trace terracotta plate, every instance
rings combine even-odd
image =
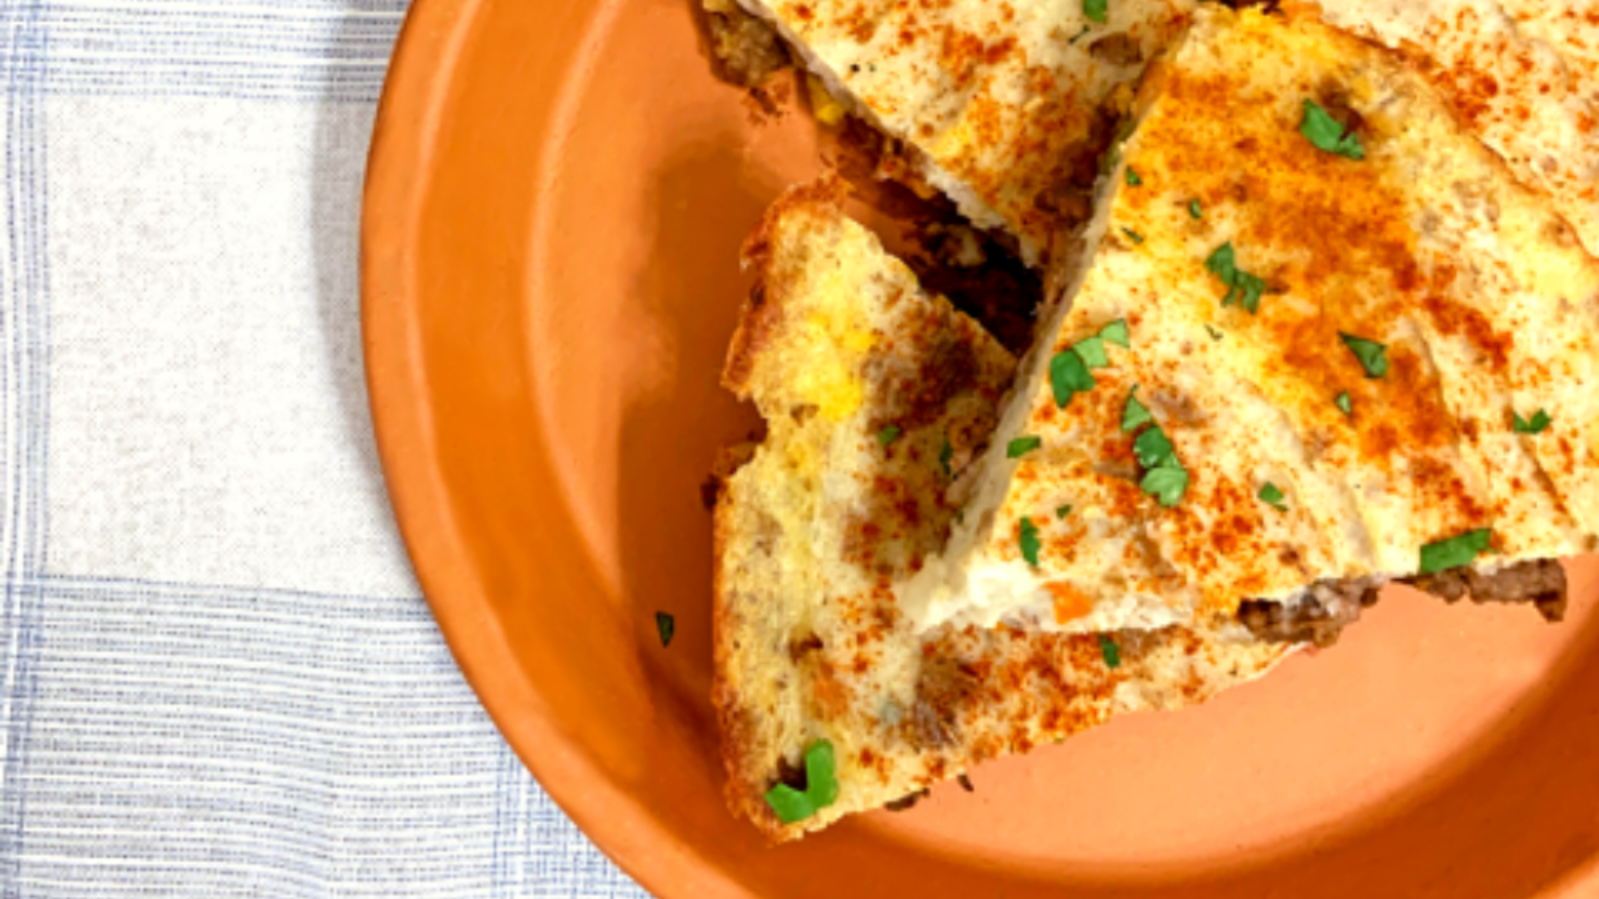
[[[978,768],[973,795],[947,787],[907,814],[876,813],[775,851],[725,811],[709,692],[709,518],[699,490],[718,445],[745,436],[755,419],[717,385],[717,372],[745,287],[735,261],[740,240],[781,187],[819,171],[817,134],[802,113],[766,121],[740,93],[712,81],[687,0],[419,0],[408,24],[380,113],[365,208],[364,309],[371,391],[385,471],[417,572],[459,663],[508,739],[547,789],[606,852],[651,890],[666,897],[1041,896],[1110,897],[1519,897],[1599,895],[1599,564],[1573,562],[1576,602],[1564,626],[1546,626],[1531,609],[1452,606],[1395,590],[1331,652],[1296,657],[1267,679],[1190,712],[1133,717],[1033,756]],[[661,647],[655,612],[676,616],[676,640]]]

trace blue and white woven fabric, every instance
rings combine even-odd
[[[372,115],[405,6],[397,0],[0,0],[0,120],[4,120],[4,242],[0,252],[0,561],[6,575],[0,646],[0,897],[643,896],[570,825],[506,748],[455,668],[412,579],[383,494],[366,411],[359,354],[357,258],[359,195]]]

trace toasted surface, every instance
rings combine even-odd
[[[1517,177],[1543,193],[1572,224],[1590,252],[1599,253],[1599,5],[1577,0],[1318,0],[1327,22],[1400,49],[1449,102],[1468,128],[1505,159]]]
[[[1518,31],[1553,48],[1561,57],[1569,73],[1577,83],[1578,90],[1591,103],[1599,103],[1599,7],[1588,0],[1503,0],[1504,10],[1515,20]],[[1584,133],[1592,136],[1597,125],[1591,121]]]
[[[1198,12],[1192,33],[1140,88],[1138,126],[1123,146],[1079,253],[1060,252],[1070,293],[1039,332],[1052,335],[1027,361],[946,554],[930,562],[903,593],[918,626],[1001,621],[1068,630],[1094,630],[1230,617],[1245,598],[1295,601],[1317,582],[1416,574],[1424,546],[1491,528],[1488,567],[1591,550],[1599,529],[1599,326],[1599,267],[1560,218],[1461,127],[1431,86],[1390,53],[1314,21],[1211,8]],[[1058,404],[1049,375],[1053,358],[1116,321],[1126,321],[1131,348],[1105,344],[1108,366],[1092,371],[1093,387]],[[1188,482],[1173,508],[1139,488],[1152,466],[1134,448],[1152,426],[1167,435]],[[1317,148],[1300,132],[1309,100],[1352,129],[1364,152],[1358,160]],[[1257,277],[1257,312],[1246,309],[1212,269],[1221,247],[1231,246],[1237,270]],[[1341,334],[1382,345],[1382,377],[1366,366]],[[1123,416],[1134,387],[1152,421],[1124,431]],[[1009,440],[1039,437],[1039,449],[1007,459]],[[1036,532],[1037,565],[1022,558],[1022,529]],[[1549,418],[1539,433],[1518,433],[1512,422],[1539,418]]]
[[[1054,192],[1085,167],[1090,180],[1099,150],[1105,145],[1118,89],[1126,96],[1148,60],[1179,34],[1194,0],[1141,0],[1109,3],[1106,22],[1087,20],[1081,0],[958,0],[933,4],[915,0],[739,0],[747,8],[774,23],[807,65],[861,116],[910,147],[921,163],[920,176],[949,195],[979,227],[1005,227],[1019,239],[1024,257],[1034,262],[1050,244],[1061,217],[1051,203]]]
[[[950,196],[982,227],[1003,227],[1019,239],[1026,259],[1038,262],[1064,220],[1061,192],[1081,179],[1110,138],[1108,126],[1124,109],[1126,94],[1147,63],[1183,35],[1197,0],[1126,0],[1109,4],[1106,23],[1087,20],[1078,0],[959,0],[936,4],[891,0],[736,0],[779,30],[804,62],[861,116],[910,147],[921,177]],[[1506,160],[1517,178],[1545,195],[1573,226],[1590,252],[1599,252],[1599,9],[1577,0],[1307,0],[1328,23],[1401,50],[1418,72],[1437,88],[1466,127]],[[735,0],[705,0],[708,8],[726,7]]]
[[[1264,671],[1287,651],[1286,645],[1252,642],[1242,627],[1215,634],[1183,630],[1117,635],[1119,666],[1109,668],[1099,637],[947,628],[919,637],[898,610],[892,586],[944,543],[955,515],[944,490],[987,439],[1015,364],[1011,356],[973,322],[920,289],[907,268],[885,253],[874,236],[841,214],[839,186],[827,182],[791,191],[775,205],[744,250],[759,279],[730,350],[724,380],[739,396],[756,401],[769,432],[749,461],[723,481],[715,511],[714,698],[723,735],[729,805],[775,841],[791,840],[851,813],[873,809],[961,773],[977,762],[1061,739],[1118,713],[1192,703]],[[809,819],[785,826],[764,802],[766,791],[798,770],[805,748],[823,738],[834,745],[840,789],[837,801]]]

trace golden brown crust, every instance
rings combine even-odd
[[[722,736],[721,755],[728,777],[724,795],[731,811],[752,821],[774,844],[798,835],[780,822],[766,804],[762,787],[773,773],[760,768],[763,745],[737,677],[735,636],[742,630],[745,611],[729,588],[728,562],[733,552],[735,501],[725,484],[737,471],[718,470],[717,500],[713,513],[713,583],[712,612],[714,676],[712,698]],[[768,210],[741,248],[742,265],[756,275],[730,344],[721,383],[742,399],[750,400],[756,366],[779,337],[785,318],[784,299],[789,289],[775,259],[778,227],[792,216],[838,216],[849,187],[835,177],[831,176],[786,191]]]
[[[768,302],[764,269],[758,275],[745,301],[738,326],[731,340],[722,375],[722,384],[741,399],[749,399],[751,382],[756,361],[763,348],[769,344],[780,323],[781,311],[777,303]]]
[[[723,490],[713,513],[713,576],[712,599],[713,685],[711,697],[721,735],[720,752],[727,775],[725,798],[730,810],[752,821],[774,843],[781,838],[782,828],[766,808],[763,797],[753,788],[765,773],[753,770],[757,744],[748,706],[743,703],[738,687],[733,681],[734,636],[739,630],[738,612],[727,589],[725,562],[728,557],[733,502]]]
[[[751,379],[757,359],[773,338],[782,321],[782,273],[774,270],[773,243],[777,227],[791,212],[819,205],[826,210],[839,211],[848,192],[848,186],[835,176],[829,175],[814,182],[786,191],[769,209],[741,249],[742,266],[755,273],[755,279],[740,316],[739,324],[731,340],[722,376],[722,384],[742,399],[748,399]],[[769,295],[775,290],[778,296]]]

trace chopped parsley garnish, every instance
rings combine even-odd
[[[902,434],[902,430],[899,426],[890,424],[882,428],[877,435],[877,440],[881,446],[886,447],[892,443]]]
[[[1145,240],[1143,236],[1134,230],[1122,226],[1121,231],[1136,245],[1141,245]]]
[[[1359,137],[1335,119],[1313,100],[1307,99],[1303,101],[1303,117],[1299,129],[1301,134],[1309,140],[1318,149],[1354,160],[1364,159],[1364,150]]]
[[[1088,34],[1091,29],[1089,25],[1085,24],[1079,32],[1068,40],[1068,45],[1074,45],[1079,39]]]
[[[1348,392],[1344,391],[1339,393],[1335,400],[1335,406],[1347,416],[1352,416],[1352,400]]]
[[[1130,341],[1129,330],[1125,319],[1119,319],[1104,326],[1100,331],[1098,336],[1105,341],[1126,348],[1130,347]]]
[[[952,477],[951,463],[953,456],[953,448],[949,441],[947,430],[943,436],[938,455],[938,459],[942,472],[946,479]]]
[[[779,782],[764,795],[766,802],[783,823],[790,824],[809,818],[821,809],[833,804],[839,794],[839,785],[835,774],[836,766],[832,744],[826,740],[817,740],[807,748],[804,755],[806,787],[803,791]]]
[[[1529,420],[1523,420],[1518,413],[1513,412],[1513,429],[1515,433],[1530,434],[1538,434],[1545,430],[1552,422],[1551,416],[1543,409],[1538,409]]]
[[[1267,482],[1257,494],[1257,498],[1280,511],[1286,512],[1287,508],[1284,503],[1285,495],[1281,489],[1271,482]]]
[[[655,616],[659,637],[663,647],[669,646],[675,634],[675,619],[671,614],[658,611]]]
[[[1224,335],[1221,331],[1206,323],[1205,327],[1209,335],[1213,341],[1220,341]]]
[[[1058,407],[1065,408],[1075,393],[1090,391],[1095,385],[1095,381],[1081,355],[1068,349],[1068,351],[1058,353],[1051,359],[1050,370],[1050,377],[1053,394]]]
[[[1110,364],[1104,346],[1104,340],[1098,336],[1093,336],[1078,342],[1071,347],[1072,351],[1081,358],[1088,369],[1105,368]]]
[[[1128,186],[1141,186],[1143,182],[1141,178],[1133,167],[1129,166],[1125,170],[1125,181]]]
[[[1421,548],[1419,570],[1421,574],[1431,574],[1467,565],[1474,561],[1479,554],[1488,550],[1491,540],[1491,528],[1480,528],[1466,532],[1455,537],[1427,544]]]
[[[1134,451],[1141,465],[1147,469],[1159,468],[1176,462],[1174,447],[1170,440],[1159,427],[1155,426],[1144,431],[1134,440]]]
[[[1020,521],[1019,547],[1023,558],[1034,567],[1038,567],[1038,556],[1041,545],[1038,535],[1038,529],[1027,516],[1023,516]]]
[[[1099,634],[1099,642],[1103,659],[1108,668],[1115,669],[1121,664],[1120,654],[1118,645],[1110,638],[1103,634]]]
[[[1007,446],[1007,458],[1016,459],[1042,446],[1042,438],[1035,435],[1028,435],[1012,439]]]
[[[1153,421],[1153,417],[1147,408],[1136,397],[1137,384],[1130,391],[1122,413],[1121,428],[1123,432],[1132,432],[1142,425]]]
[[[1057,507],[1055,511],[1057,519],[1063,519],[1069,515],[1073,508],[1070,504]]]
[[[1075,393],[1090,391],[1097,384],[1089,370],[1107,367],[1110,363],[1103,344],[1109,342],[1125,348],[1130,346],[1130,334],[1125,319],[1119,319],[1106,325],[1095,335],[1077,342],[1067,350],[1056,354],[1050,361],[1050,378],[1053,394],[1058,407],[1065,408]]]
[[[1187,207],[1189,214],[1193,219],[1198,220],[1202,219],[1203,215],[1201,201],[1197,199],[1193,199],[1188,203]]]
[[[1235,251],[1231,243],[1227,241],[1206,258],[1205,267],[1229,288],[1222,302],[1223,307],[1236,303],[1252,314],[1256,313],[1266,286],[1263,279],[1237,268],[1235,262]]]
[[[1205,264],[1207,270],[1216,275],[1231,287],[1231,278],[1236,269],[1235,251],[1230,241],[1216,248],[1206,259]]]
[[[1140,487],[1143,492],[1155,497],[1162,506],[1169,508],[1175,507],[1185,493],[1189,482],[1189,473],[1184,469],[1175,465],[1171,467],[1161,467],[1149,470],[1140,482]]]
[[[1145,472],[1140,482],[1140,487],[1143,492],[1155,497],[1161,505],[1169,508],[1176,506],[1186,491],[1190,478],[1189,474],[1176,457],[1173,445],[1158,425],[1151,423],[1134,441],[1134,452]]]
[[[1108,0],[1082,0],[1082,11],[1085,18],[1098,23],[1106,23],[1108,19]]]
[[[1385,345],[1371,340],[1341,332],[1339,336],[1361,364],[1368,379],[1382,378],[1387,374],[1389,367]]]

